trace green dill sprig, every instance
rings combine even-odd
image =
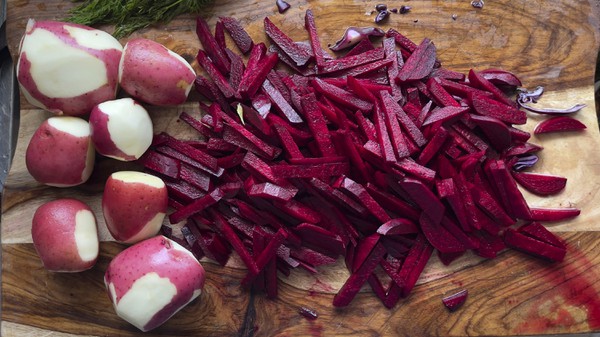
[[[188,13],[191,14],[198,14],[202,8],[210,2],[210,0],[84,0],[83,3],[70,10],[66,21],[90,26],[107,24],[116,26],[113,35],[117,38],[125,37],[138,30],[157,24],[166,24],[179,15]]]

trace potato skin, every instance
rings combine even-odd
[[[78,252],[75,236],[76,214],[80,211],[88,211],[93,215],[92,209],[84,203],[75,199],[58,199],[46,203],[40,206],[36,211],[32,220],[32,237],[35,248],[42,261],[45,268],[50,271],[63,272],[79,272],[89,269],[94,266],[97,260],[98,252],[95,258],[87,261],[82,260]],[[94,217],[94,228],[96,226]],[[97,233],[95,240],[98,240]]]
[[[26,152],[26,166],[29,172],[36,181],[49,185],[63,187],[75,186],[83,183],[88,180],[92,172],[95,153],[89,132],[86,136],[79,137],[64,131],[58,130],[50,124],[52,119],[61,118],[77,118],[75,117],[53,117],[43,122],[33,135],[28,145]]]
[[[168,195],[166,186],[159,188],[140,182],[136,182],[126,181],[115,178],[115,173],[107,179],[102,199],[103,214],[109,231],[115,240],[128,243],[133,243],[132,239],[146,227],[160,212],[164,215],[161,219],[161,223],[166,213],[168,205]],[[160,227],[157,227],[152,235],[156,235]],[[137,175],[147,175],[140,172],[133,172]]]
[[[184,103],[196,77],[195,73],[186,61],[158,43],[147,39],[137,38],[129,41],[125,46],[119,69],[119,78],[122,89],[135,98],[150,104],[160,106],[170,106]]]
[[[67,27],[72,27],[104,35],[109,34],[83,25],[54,21],[40,21],[30,20],[22,42],[17,68],[17,78],[24,95],[31,104],[52,112],[58,115],[82,116],[90,112],[95,105],[107,100],[114,99],[118,86],[118,67],[122,53],[122,48],[115,39],[115,48],[109,49],[94,49],[89,46],[83,46],[68,32]],[[41,92],[31,72],[32,65],[31,58],[23,48],[23,41],[29,37],[36,30],[44,30],[58,37],[64,45],[70,46],[84,51],[91,57],[97,58],[105,64],[107,80],[105,84],[80,95],[68,97],[50,97]],[[56,63],[50,63],[36,66],[51,69]],[[61,45],[55,45],[54,48],[61,48]],[[72,83],[75,87],[78,83]]]

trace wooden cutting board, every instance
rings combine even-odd
[[[537,105],[563,107],[584,102],[588,107],[574,115],[588,126],[587,130],[577,134],[534,137],[533,141],[545,147],[535,172],[559,174],[569,178],[567,188],[558,196],[543,199],[528,195],[529,204],[539,206],[573,206],[582,209],[582,215],[573,221],[546,225],[567,241],[569,246],[566,260],[558,264],[549,264],[513,251],[506,251],[493,261],[468,256],[449,269],[432,260],[412,295],[391,310],[384,308],[370,290],[365,290],[345,309],[333,309],[331,302],[345,275],[341,267],[323,269],[325,276],[317,279],[301,271],[281,279],[279,299],[273,300],[241,290],[239,283],[245,272],[234,264],[224,268],[206,261],[207,283],[202,297],[188,306],[163,326],[146,335],[184,336],[502,336],[571,333],[600,331],[600,207],[595,207],[600,201],[600,137],[594,102],[594,74],[600,38],[600,4],[596,1],[574,1],[488,0],[482,9],[473,8],[468,0],[458,1],[406,0],[389,6],[411,5],[410,13],[393,15],[382,28],[393,27],[417,42],[427,36],[435,42],[443,66],[466,73],[469,69],[502,68],[516,73],[527,87],[544,86],[548,91]],[[49,114],[34,108],[22,99],[21,124],[17,150],[2,200],[1,236],[2,248],[2,336],[131,336],[143,334],[115,315],[104,288],[102,277],[110,259],[124,247],[110,240],[101,217],[100,198],[105,178],[112,172],[129,166],[112,160],[100,160],[90,181],[82,186],[66,189],[49,188],[36,183],[26,171],[24,153],[29,139],[37,127]],[[44,271],[31,243],[30,222],[36,207],[46,201],[65,196],[76,197],[90,204],[97,213],[102,240],[100,262],[91,270],[77,274],[55,274]],[[255,40],[265,40],[261,22],[266,15],[296,40],[308,39],[303,27],[304,11],[309,8],[314,11],[323,46],[336,41],[347,26],[373,26],[375,2],[338,0],[304,1],[289,0],[293,8],[284,14],[278,14],[274,0],[259,1],[217,0],[202,14],[213,27],[218,16],[234,16],[244,24]],[[8,6],[8,43],[15,55],[28,18],[61,20],[73,3],[54,0],[12,0]],[[137,35],[157,40],[192,61],[199,46],[194,33],[194,16],[183,16],[165,27],[146,30]],[[151,110],[157,132],[164,130],[184,136],[189,130],[176,121],[179,112],[197,110],[194,103],[175,108]],[[458,311],[450,314],[441,303],[442,297],[464,288],[469,290],[468,302]],[[298,313],[300,306],[314,309],[320,317],[309,321]],[[529,129],[544,118],[530,114]]]

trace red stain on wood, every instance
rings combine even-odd
[[[566,261],[555,267],[552,272],[543,275],[544,281],[551,286],[539,296],[533,300],[523,322],[514,331],[518,333],[535,334],[556,331],[568,331],[568,327],[587,323],[590,330],[600,330],[600,287],[597,282],[600,278],[600,273],[597,267],[580,251],[573,247],[569,247]]]

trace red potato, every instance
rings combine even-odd
[[[153,126],[151,118],[145,108],[130,98],[124,98],[120,99],[108,101],[99,104],[92,110],[89,120],[92,140],[98,153],[122,161],[130,161],[138,159],[150,146],[153,138]]]
[[[104,281],[117,315],[143,331],[149,331],[161,325],[189,303],[201,294],[205,279],[205,271],[193,254],[177,243],[163,236],[158,236],[135,244],[120,253],[110,262],[105,274]]]
[[[129,41],[125,46],[119,68],[119,81],[123,89],[130,95],[142,101],[153,105],[162,106],[178,105],[185,102],[196,77],[195,72],[188,62],[179,55],[160,44],[148,39],[137,38]]]
[[[32,220],[32,237],[35,248],[45,268],[50,271],[59,272],[79,272],[89,269],[95,265],[99,252],[99,242],[95,216],[89,206],[76,199],[58,199],[44,204],[37,209]]]
[[[52,186],[65,187],[79,185],[88,180],[94,167],[95,151],[91,140],[89,123],[79,117],[65,116],[55,116],[44,121],[36,131],[29,142],[26,152],[26,168],[36,181]]]
[[[102,199],[102,206],[104,218],[111,235],[118,241],[130,244],[155,236],[159,231],[166,213],[168,204],[168,196],[166,186],[160,178],[149,174],[133,171],[120,171],[112,174],[107,180]]]
[[[108,33],[82,25],[53,21],[37,21],[30,19],[20,46],[19,59],[17,65],[17,77],[23,94],[32,105],[59,114],[78,116],[89,113],[96,104],[115,98],[118,85],[118,68],[123,49],[121,43]]]

